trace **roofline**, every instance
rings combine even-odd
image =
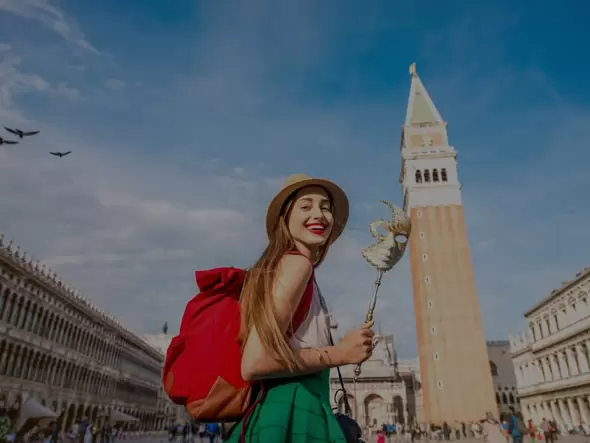
[[[571,288],[585,278],[590,276],[590,267],[588,267],[577,273],[575,278],[567,282],[564,282],[560,288],[556,289],[548,296],[543,299],[531,308],[524,313],[525,318],[541,308],[545,306],[552,300]]]

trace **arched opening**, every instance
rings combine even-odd
[[[489,362],[491,374],[493,376],[498,376],[498,371],[497,366],[494,362],[490,360]]]
[[[417,183],[422,183],[422,175],[420,170],[416,170],[415,175],[416,184]]]
[[[404,405],[403,400],[401,396],[395,396],[393,400],[394,418],[394,422],[398,423],[405,424],[405,416]]]
[[[379,427],[383,424],[387,423],[387,411],[386,404],[381,396],[374,394],[370,394],[364,399],[365,426],[370,427]]]
[[[442,168],[441,171],[441,176],[442,182],[447,182],[447,172],[446,168]]]
[[[427,168],[425,171],[424,169],[424,181],[427,183],[431,182],[430,181],[430,172]]]
[[[439,176],[438,169],[433,169],[433,182],[439,182]]]

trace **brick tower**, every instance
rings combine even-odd
[[[456,151],[448,144],[447,127],[412,65],[410,66],[411,84],[406,116],[401,142],[401,182],[404,193],[404,209],[410,214],[412,222],[412,235],[409,245],[418,346],[422,385],[424,420],[434,423],[478,420],[487,410],[498,415],[491,375],[465,224],[460,185],[457,172]]]

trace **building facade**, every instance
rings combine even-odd
[[[170,401],[168,396],[164,390],[164,386],[161,382],[159,385],[159,396],[164,399],[166,416],[168,417],[168,424],[180,424],[185,423],[191,420],[184,406],[177,405]],[[166,333],[159,333],[157,334],[144,334],[143,338],[146,342],[160,353],[163,360],[164,358],[173,336]]]
[[[420,390],[420,372],[417,360],[405,360],[397,361],[393,340],[393,336],[385,336],[377,345],[371,358],[363,363],[361,375],[358,381],[354,382],[354,366],[345,366],[340,368],[353,417],[365,430],[375,430],[385,424],[401,424],[422,423],[422,412]],[[339,391],[341,387],[337,371],[334,367],[331,371],[331,387],[332,406],[344,413],[344,403],[343,398]]]
[[[159,395],[163,357],[138,336],[126,329],[114,318],[108,315],[63,282],[52,272],[39,263],[32,260],[0,235],[0,391],[3,395],[3,401],[11,405],[23,394],[57,413],[62,430],[68,429],[75,420],[85,416],[95,422],[117,411],[139,419],[135,426],[139,430],[161,430],[166,421],[167,401]]]
[[[492,377],[496,400],[500,414],[505,414],[509,412],[509,407],[514,407],[517,412],[520,408],[518,400],[516,376],[515,373],[510,348],[510,342],[506,340],[490,341],[486,342],[489,358],[490,370]]]
[[[590,424],[590,297],[590,268],[585,268],[571,280],[563,283],[560,287],[524,314],[528,326],[526,332],[510,338],[511,351],[523,416],[537,424],[544,418],[556,420],[562,432],[582,424]]]
[[[470,254],[462,203],[461,188],[457,171],[456,152],[448,140],[447,127],[416,72],[414,63],[411,67],[411,84],[407,111],[401,139],[401,181],[404,198],[404,208],[412,219],[412,235],[409,242],[410,263],[412,278],[419,358],[422,380],[422,397],[425,420],[432,423],[478,420],[486,411],[497,411],[473,269]]]

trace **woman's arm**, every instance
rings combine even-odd
[[[336,346],[322,348],[302,349],[295,350],[295,354],[300,363],[300,369],[295,373],[288,370],[282,362],[276,360],[264,347],[255,328],[251,329],[247,339],[243,354],[241,367],[242,377],[247,381],[269,378],[276,378],[300,375],[346,364],[344,352]],[[285,333],[305,291],[312,272],[312,267],[308,259],[299,255],[285,255],[278,266],[273,295],[278,322],[281,330]]]

